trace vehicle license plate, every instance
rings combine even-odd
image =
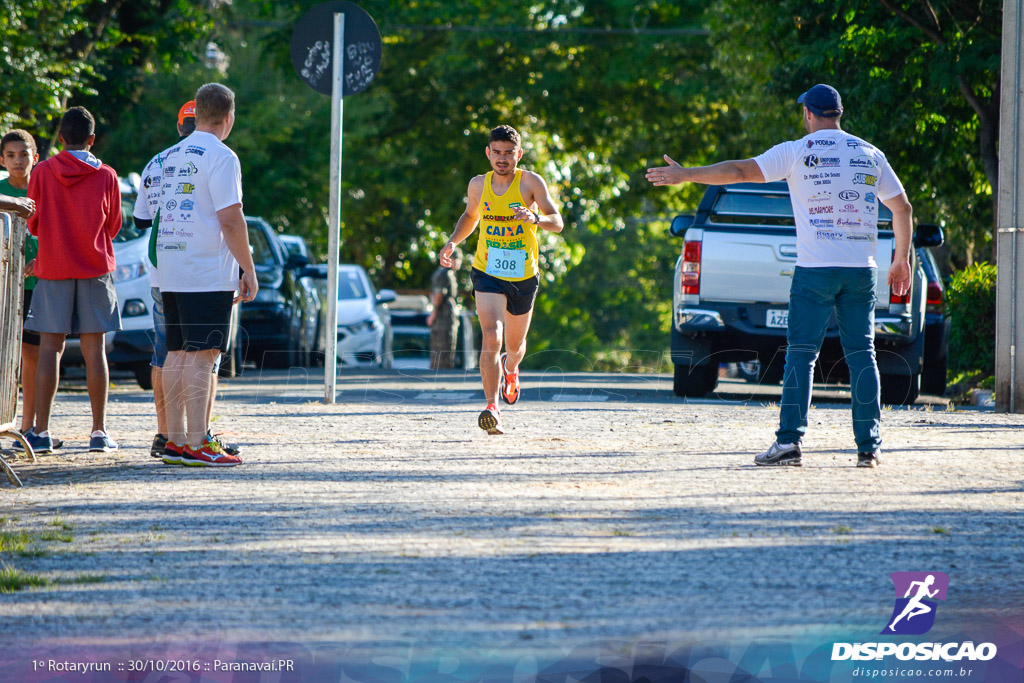
[[[788,309],[770,309],[767,311],[766,322],[766,326],[772,328],[788,328]]]

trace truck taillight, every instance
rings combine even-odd
[[[684,245],[680,279],[680,291],[684,294],[699,294],[700,280],[701,241],[687,241]]]
[[[938,281],[928,282],[927,290],[926,305],[926,312],[933,313],[941,313],[944,309],[944,291],[941,282]]]

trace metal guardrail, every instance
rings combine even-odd
[[[36,463],[36,456],[15,425],[18,412],[18,393],[22,332],[22,305],[24,293],[24,243],[26,232],[26,223],[24,219],[0,212],[0,436],[12,436],[21,443],[28,458]],[[12,485],[21,486],[21,482],[2,452],[0,450],[0,465]]]

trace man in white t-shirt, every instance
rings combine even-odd
[[[160,186],[158,235],[156,249],[166,326],[168,352],[163,372],[168,439],[164,451],[163,462],[193,466],[233,466],[241,463],[241,459],[224,451],[216,439],[209,438],[208,405],[212,369],[219,353],[227,349],[231,309],[237,301],[252,301],[258,289],[242,207],[241,171],[238,157],[222,141],[229,136],[235,120],[234,93],[223,85],[212,83],[200,87],[195,98],[196,131],[162,153],[163,171]]]
[[[839,323],[840,337],[850,371],[854,430],[860,467],[876,467],[880,461],[880,420],[879,377],[874,348],[874,310],[876,298],[877,201],[892,210],[895,248],[887,282],[897,297],[909,291],[911,272],[909,261],[912,232],[912,208],[902,186],[882,152],[869,143],[841,130],[842,101],[833,87],[819,83],[798,98],[803,107],[804,138],[779,144],[753,159],[728,161],[704,167],[684,168],[667,156],[668,166],[648,169],[647,180],[658,186],[692,182],[715,184],[788,180],[797,234],[797,261],[790,294],[786,358],[779,430],[770,449],[754,458],[757,465],[801,465],[801,439],[806,430],[814,367],[833,309]]]

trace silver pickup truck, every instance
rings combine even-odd
[[[720,363],[758,361],[761,383],[779,383],[782,378],[785,356],[789,292],[797,254],[795,223],[787,185],[783,182],[708,187],[695,216],[676,216],[669,231],[684,241],[675,269],[671,353],[674,369],[674,392],[680,396],[703,396],[716,388]],[[881,378],[882,403],[912,404],[920,393],[924,338],[926,283],[924,269],[911,252],[913,277],[911,291],[903,297],[893,296],[886,281],[894,246],[890,212],[879,205],[877,262],[879,272],[875,318],[875,347]],[[818,361],[817,371],[822,382],[849,380],[834,313]],[[938,246],[943,240],[939,226],[921,224],[916,231],[914,245],[919,247]]]

